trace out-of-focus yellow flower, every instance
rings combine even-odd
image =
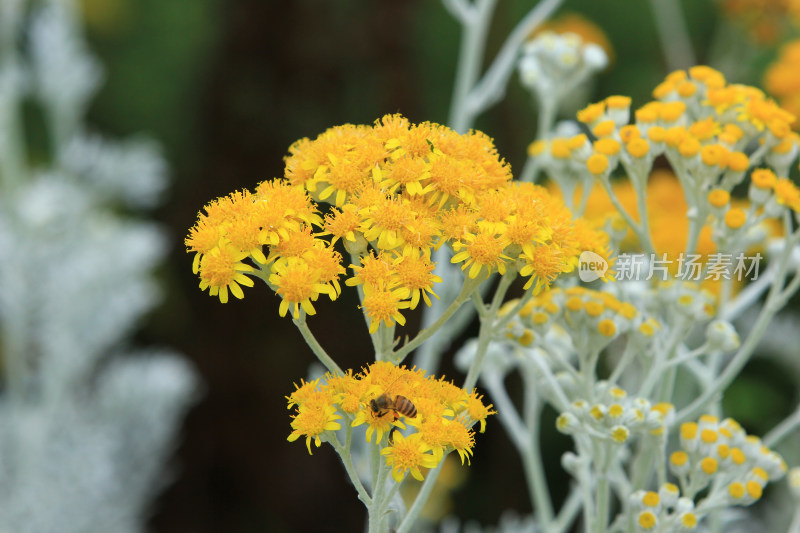
[[[796,0],[722,0],[720,4],[723,12],[735,23],[743,27],[754,41],[763,44],[770,44],[780,40],[782,36],[800,23],[800,1]]]
[[[584,43],[592,43],[601,47],[608,57],[609,63],[613,63],[614,57],[614,50],[604,31],[594,23],[580,14],[574,13],[566,13],[558,17],[549,20],[537,28],[531,37],[532,37],[544,31],[551,31],[555,33],[573,33],[579,36]]]
[[[767,92],[776,97],[783,108],[797,116],[800,116],[800,40],[796,40],[787,44],[782,48],[778,58],[768,68],[764,77],[764,86]]]

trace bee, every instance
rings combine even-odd
[[[370,406],[375,416],[380,417],[384,416],[389,410],[394,411],[394,416],[396,420],[400,414],[409,418],[414,418],[417,414],[416,406],[406,397],[399,395],[393,397],[385,392],[370,401]],[[393,433],[397,430],[397,426],[392,426],[388,436],[388,442],[391,446],[393,442]]]
[[[370,406],[375,416],[380,417],[384,416],[387,411],[391,410],[395,412],[395,418],[398,418],[398,414],[411,418],[416,417],[417,411],[416,406],[406,397],[399,395],[392,397],[387,393],[384,393],[370,401]]]

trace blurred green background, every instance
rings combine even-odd
[[[119,137],[141,132],[161,141],[172,170],[173,188],[153,216],[167,227],[173,250],[160,273],[166,293],[164,304],[143,323],[138,342],[180,349],[197,366],[206,384],[204,400],[189,414],[171,470],[172,482],[153,506],[152,531],[160,533],[362,531],[365,513],[335,454],[325,445],[310,457],[302,443],[288,443],[289,417],[285,397],[306,374],[313,357],[288,319],[279,319],[278,298],[263,288],[248,289],[244,300],[223,304],[198,289],[182,240],[206,201],[283,174],[283,157],[293,140],[314,136],[337,123],[370,123],[385,113],[401,112],[414,121],[446,122],[460,30],[437,0],[83,0],[90,44],[106,66],[106,82],[89,115],[93,127]],[[614,94],[632,95],[635,108],[649,100],[649,92],[667,72],[648,3],[640,0],[567,0],[562,11],[579,12],[605,30],[616,55],[610,67],[597,78],[592,98]],[[490,420],[487,433],[479,436],[469,478],[453,495],[453,511],[463,519],[495,524],[504,508],[530,513],[530,505],[519,463],[498,422]],[[352,295],[348,293],[334,304],[321,302],[318,315],[309,321],[320,341],[343,367],[357,368],[371,359],[370,343]],[[534,138],[537,113],[514,75],[505,100],[480,117],[476,126],[495,138],[500,152],[518,170],[523,164],[527,144]],[[737,384],[736,398],[747,398],[766,385],[773,391],[786,391],[761,401],[762,408],[754,412],[749,401],[731,402],[749,431],[764,433],[775,420],[763,420],[764,401],[772,401],[776,418],[788,408],[792,384],[773,386],[781,370],[765,367],[748,382]],[[700,63],[721,23],[716,4],[709,0],[683,2]],[[512,27],[534,3],[530,0],[499,0],[488,44],[491,59]],[[545,455],[555,459],[569,446],[569,441],[554,434],[550,412],[545,429]],[[759,49],[749,58],[751,78],[734,80],[757,84],[760,69],[775,54],[775,46]],[[548,465],[556,499],[562,497],[568,482],[556,459]],[[500,501],[483,487],[491,486],[507,494]],[[443,372],[460,380],[449,363]]]

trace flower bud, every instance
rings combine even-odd
[[[714,351],[730,352],[737,349],[740,345],[740,338],[734,327],[730,322],[723,320],[714,320],[706,327],[706,338],[710,349]]]

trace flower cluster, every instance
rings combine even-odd
[[[608,58],[609,62],[613,62],[614,51],[608,37],[603,29],[590,20],[577,13],[565,13],[556,17],[546,21],[534,31],[531,39],[537,35],[549,31],[558,34],[563,34],[568,33],[576,35],[585,43],[599,46]]]
[[[547,157],[553,170],[568,169],[601,177],[608,176],[620,162],[630,175],[639,175],[642,167],[649,169],[655,157],[665,154],[683,185],[685,178],[691,178],[695,189],[707,191],[715,185],[727,190],[742,181],[748,168],[764,161],[784,175],[798,153],[798,137],[790,129],[795,117],[779,107],[756,88],[742,85],[728,85],[720,73],[708,67],[698,66],[685,71],[672,72],[653,92],[656,99],[635,110],[635,123],[629,124],[631,100],[627,97],[613,96],[585,108],[578,113],[578,119],[588,127],[596,139],[593,143],[584,135],[552,139],[548,145],[538,144],[533,150]],[[758,145],[757,152],[748,156],[743,150],[752,145]]]
[[[618,336],[630,332],[635,333],[642,329],[650,332],[659,326],[653,318],[647,319],[630,303],[622,301],[610,292],[600,291],[577,286],[565,289],[555,288],[543,292],[533,298],[523,306],[515,320],[509,324],[506,334],[507,338],[515,340],[523,346],[542,345],[547,343],[544,336],[558,332],[569,333],[573,348],[582,354],[600,350]]]
[[[611,236],[625,248],[635,248],[630,239],[623,241],[630,225],[644,251],[667,253],[674,269],[676,253],[697,254],[703,264],[711,253],[738,253],[762,244],[766,236],[779,234],[784,213],[800,213],[800,189],[786,176],[800,149],[797,134],[789,127],[796,119],[754,87],[727,84],[720,73],[708,67],[701,66],[670,74],[653,92],[656,99],[634,111],[634,122],[630,124],[630,98],[613,96],[585,108],[578,113],[578,120],[584,123],[594,137],[592,142],[586,134],[535,142],[531,149],[570,202],[577,187],[582,187],[581,210],[586,209],[586,219],[597,220],[609,217],[610,210],[618,212],[610,227]],[[669,162],[675,175],[652,170],[654,159],[662,154]],[[736,199],[731,193],[749,174],[750,182],[747,199]],[[609,178],[620,164],[630,180],[613,184]],[[605,195],[592,188],[597,181],[603,185]]]
[[[667,532],[693,530],[704,516],[713,510],[734,505],[743,506],[759,500],[767,483],[781,479],[787,472],[786,464],[780,455],[764,446],[758,437],[748,435],[735,420],[729,418],[721,421],[716,416],[704,415],[696,422],[687,422],[680,426],[680,449],[673,452],[669,457],[669,468],[677,479],[678,485],[664,482],[658,492],[638,491],[631,496],[631,512],[640,530],[650,530],[658,526],[658,530]],[[698,494],[702,498],[698,503]]]
[[[585,434],[598,441],[612,441],[618,444],[627,443],[633,433],[660,435],[665,433],[667,417],[674,415],[674,407],[667,403],[653,404],[645,398],[630,398],[624,389],[600,381],[595,388],[595,403],[590,403],[584,400],[576,400],[570,405],[568,410],[560,414],[556,421],[556,426],[559,431],[566,434]]]
[[[631,494],[628,501],[631,515],[639,531],[685,532],[695,530],[699,522],[700,518],[695,510],[694,501],[689,498],[681,497],[679,488],[675,484],[666,482],[662,484],[657,491],[638,490]]]
[[[340,253],[333,246],[340,240],[353,259],[353,275],[345,281],[348,286],[360,285],[363,290],[362,308],[374,333],[381,324],[405,323],[401,310],[416,307],[421,300],[430,305],[435,285],[442,280],[433,273],[432,252],[446,243],[456,252],[452,259],[473,279],[510,270],[530,278],[526,286],[547,286],[560,274],[574,269],[579,253],[588,249],[608,258],[607,236],[582,220],[573,220],[571,212],[543,188],[529,184],[511,183],[510,167],[498,155],[490,138],[477,131],[462,135],[433,122],[415,125],[398,115],[387,115],[372,126],[345,125],[329,129],[314,140],[302,139],[291,146],[286,160],[285,179],[262,182],[254,192],[240,191],[209,203],[186,239],[188,250],[195,253],[194,270],[201,278],[200,286],[225,302],[229,292],[239,299],[244,295],[240,285],[253,286],[252,276],[262,278],[282,299],[280,314],[314,314],[313,302],[323,293],[334,299],[340,294],[339,277],[345,273]],[[327,213],[320,210],[315,201],[333,204]]]
[[[323,441],[335,440],[334,432],[341,428],[340,420],[347,420],[352,427],[367,424],[366,439],[381,447],[381,453],[392,470],[393,478],[400,483],[409,471],[416,479],[422,479],[420,468],[434,468],[449,451],[457,451],[463,461],[471,456],[474,443],[473,425],[479,422],[481,433],[485,430],[486,418],[493,413],[492,406],[484,404],[481,396],[474,391],[468,392],[444,380],[425,377],[423,371],[407,369],[385,362],[376,362],[358,374],[334,375],[328,374],[323,379],[301,384],[288,398],[290,408],[297,407],[291,425],[293,430],[287,440],[293,441],[305,435],[310,454],[312,439],[319,448]]]
[[[555,288],[542,292],[524,305],[507,327],[504,338],[526,349],[537,349],[549,356],[548,362],[559,378],[559,384],[571,398],[593,399],[580,389],[580,376],[593,375],[600,362],[599,353],[618,337],[625,338],[625,355],[616,364],[612,376],[618,378],[634,360],[638,360],[643,368],[651,368],[653,353],[668,347],[670,336],[680,332],[687,333],[699,324],[707,324],[705,332],[706,342],[701,349],[701,353],[719,351],[725,353],[735,350],[740,344],[737,332],[729,322],[713,318],[715,313],[715,295],[695,282],[669,281],[651,285],[614,284],[604,292],[583,287]],[[577,355],[577,369],[573,362],[573,354]],[[515,302],[510,302],[505,309],[511,308]],[[662,324],[670,324],[671,328],[664,328]],[[632,302],[639,302],[639,308],[635,307]],[[541,392],[547,395],[546,385]]]
[[[601,46],[592,42],[584,42],[578,34],[570,32],[558,33],[550,30],[538,34],[524,45],[522,56],[519,63],[520,78],[523,85],[536,92],[539,98],[543,100],[556,93],[562,94],[569,91],[592,74],[605,68],[609,61],[608,56]]]

